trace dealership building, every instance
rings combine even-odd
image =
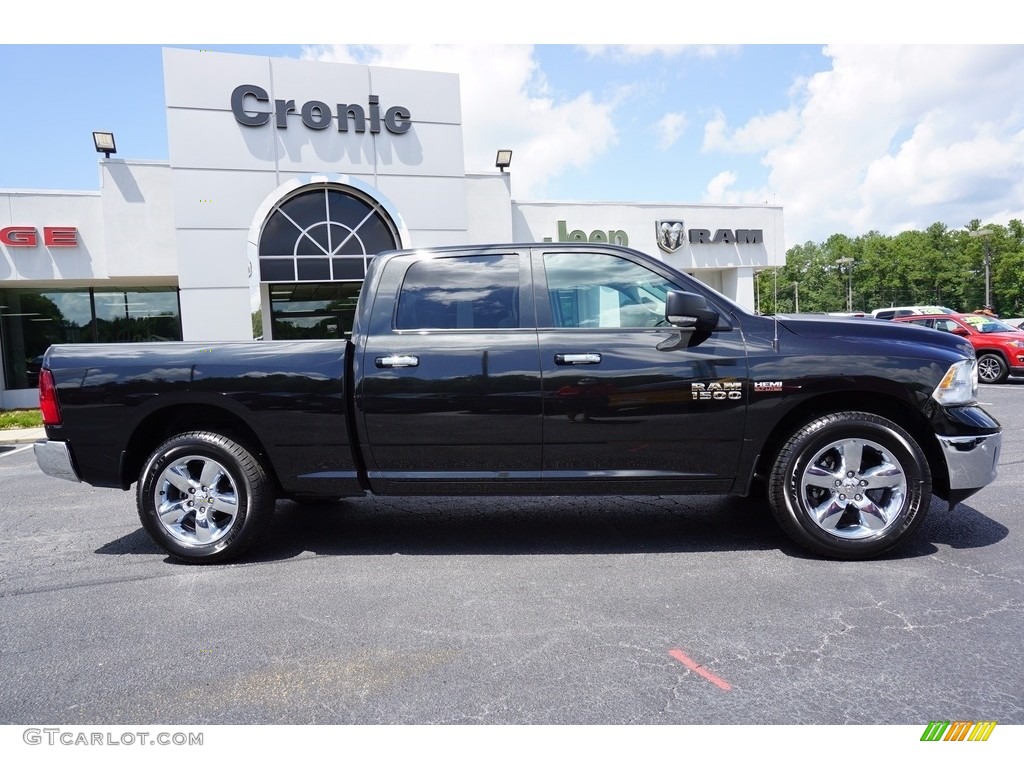
[[[0,190],[0,408],[34,407],[40,358],[49,344],[176,340],[211,341],[253,339],[253,310],[261,309],[262,338],[342,338],[350,331],[353,309],[369,259],[387,249],[473,243],[586,241],[620,243],[656,256],[748,307],[753,307],[755,272],[785,263],[781,207],[772,205],[704,205],[577,201],[524,201],[512,199],[507,158],[487,173],[466,173],[459,82],[455,74],[167,48],[163,57],[169,159],[165,162],[125,160],[106,152],[99,160],[99,191]]]

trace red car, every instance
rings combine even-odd
[[[893,318],[897,322],[906,322],[956,334],[967,339],[974,347],[978,363],[978,379],[984,383],[995,384],[1003,382],[1010,375],[1024,375],[1024,331],[1007,324],[996,318],[978,314],[917,315]]]

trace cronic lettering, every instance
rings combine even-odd
[[[351,126],[355,133],[379,134],[384,130],[394,134],[408,133],[412,126],[410,110],[403,106],[390,107],[382,113],[379,95],[369,94],[367,107],[357,104],[337,103],[335,114],[326,102],[312,99],[297,107],[294,99],[273,99],[273,112],[260,109],[261,105],[270,106],[271,100],[267,90],[255,84],[244,84],[236,87],[232,92],[230,102],[232,112],[236,120],[243,125],[255,127],[266,125],[273,113],[275,126],[282,130],[288,129],[288,115],[298,114],[306,127],[315,130],[323,130],[329,128],[333,120],[337,119],[337,131],[348,132]]]

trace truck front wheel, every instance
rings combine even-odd
[[[850,560],[872,558],[894,547],[910,536],[923,520],[931,499],[931,474],[922,450],[909,434],[890,420],[866,412],[842,412],[819,417],[796,431],[786,442],[776,458],[769,480],[769,499],[774,516],[787,534],[798,543],[816,553],[830,557]]]
[[[159,446],[148,459],[141,473],[137,488],[137,506],[142,525],[160,547],[175,558],[189,563],[213,563],[238,556],[256,540],[272,516],[275,502],[271,484],[261,462],[245,447],[225,436],[208,432],[190,432],[174,436]]]

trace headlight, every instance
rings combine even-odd
[[[976,360],[971,359],[960,361],[951,365],[933,392],[932,397],[939,403],[943,405],[958,405],[967,404],[976,400],[978,383]]]

